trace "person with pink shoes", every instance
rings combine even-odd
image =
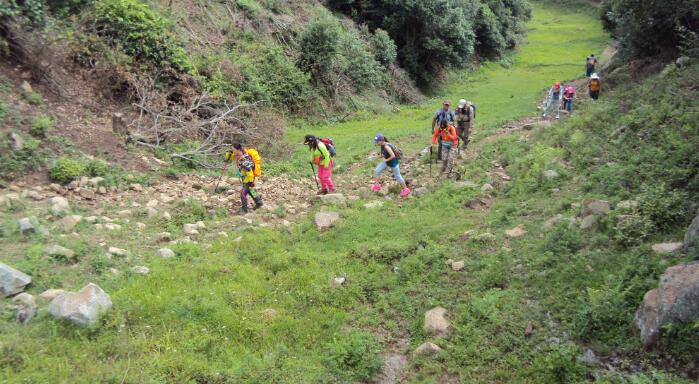
[[[303,143],[309,147],[310,157],[310,163],[317,165],[317,175],[321,185],[321,189],[316,193],[319,195],[323,195],[335,192],[335,186],[331,179],[333,165],[333,161],[327,148],[323,141],[312,135],[306,135]]]
[[[374,138],[374,143],[380,146],[380,149],[383,160],[376,166],[374,173],[372,189],[374,191],[380,191],[381,187],[379,180],[380,175],[385,169],[390,167],[396,181],[399,182],[402,187],[400,194],[401,197],[407,197],[411,191],[407,186],[405,181],[401,175],[399,165],[400,151],[392,144],[388,140],[383,134],[377,134]]]

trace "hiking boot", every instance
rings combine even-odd
[[[261,201],[257,202],[256,201],[255,207],[254,205],[253,210],[256,210],[262,207],[263,206],[263,202]]]
[[[408,188],[406,187],[401,190],[399,195],[402,197],[407,197],[411,192],[412,191]]]
[[[322,189],[320,189],[317,193],[317,195],[324,195],[328,194],[328,190],[324,188]]]
[[[249,210],[247,206],[243,206],[243,208],[242,206],[238,212],[239,215],[243,215],[247,214]]]
[[[379,184],[373,184],[371,188],[371,190],[377,192],[381,190],[381,185]]]

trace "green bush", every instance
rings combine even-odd
[[[660,229],[666,230],[672,227],[686,217],[688,212],[688,196],[686,192],[678,190],[670,190],[662,183],[652,185],[645,185],[641,187],[641,192],[638,197],[639,203],[639,211]]]
[[[0,120],[2,120],[6,115],[7,114],[6,107],[3,101],[1,99],[0,101]]]
[[[354,332],[335,340],[327,347],[327,352],[326,363],[335,377],[342,378],[352,382],[368,380],[378,373],[382,366],[382,362],[379,353],[381,350],[380,346],[376,340],[371,334],[364,332]]]
[[[90,160],[85,164],[85,168],[84,172],[87,176],[94,177],[101,177],[106,176],[113,172],[113,167],[107,163],[101,160],[93,159],[95,160]]]
[[[650,236],[654,232],[655,227],[652,221],[645,216],[637,215],[628,215],[630,216],[618,217],[619,220],[614,229],[614,238],[620,245],[629,246],[638,245]]]
[[[373,51],[375,60],[385,67],[388,67],[396,61],[397,55],[397,48],[395,43],[385,30],[379,28],[375,30],[370,39],[372,51]]]
[[[18,177],[28,170],[34,170],[43,165],[47,155],[39,148],[40,141],[27,137],[21,136],[24,142],[21,149],[13,149],[9,136],[3,135],[0,138],[0,179],[12,179]]]
[[[120,47],[124,52],[138,60],[148,61],[157,66],[170,66],[178,71],[188,72],[192,70],[192,65],[187,54],[171,31],[167,21],[146,5],[136,0],[98,0],[95,4],[95,26],[97,33],[108,41],[111,45]]]
[[[85,166],[83,162],[72,158],[62,157],[57,160],[54,163],[49,169],[49,178],[53,181],[63,184],[66,184],[76,179],[84,174],[85,170]]]
[[[40,138],[45,138],[47,133],[53,129],[55,125],[55,121],[51,117],[42,115],[32,119],[30,130],[30,134],[35,137]]]

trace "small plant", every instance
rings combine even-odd
[[[366,381],[373,377],[380,369],[382,365],[381,359],[378,355],[381,349],[378,343],[371,334],[364,332],[355,332],[335,340],[328,346],[327,357],[327,363],[335,375],[339,377],[345,377],[350,381]]]
[[[85,166],[85,175],[92,177],[105,176],[109,174],[112,170],[111,166],[105,162],[101,160],[89,160]]]
[[[28,92],[22,94],[25,98],[30,104],[38,106],[43,104],[43,99],[41,95],[36,92],[32,91]]]
[[[49,116],[42,115],[32,119],[30,131],[31,135],[38,138],[45,138],[47,133],[53,129],[55,125],[55,121]]]
[[[66,184],[74,180],[84,174],[85,170],[85,165],[78,160],[70,158],[60,157],[49,169],[49,176],[51,180],[62,184]]]
[[[685,191],[677,190],[669,190],[663,183],[650,186],[646,185],[642,186],[639,198],[639,204],[640,212],[647,217],[659,228],[666,230],[670,228],[686,216],[688,196]]]
[[[650,235],[654,231],[655,227],[652,221],[645,216],[635,215],[629,215],[631,216],[620,217],[615,229],[614,239],[620,244],[627,246],[638,245]]]

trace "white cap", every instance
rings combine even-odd
[[[460,99],[458,103],[458,107],[461,108],[463,108],[466,104],[467,103],[465,99]]]
[[[599,75],[598,77],[597,73],[593,73],[591,76],[591,79],[599,79]]]

